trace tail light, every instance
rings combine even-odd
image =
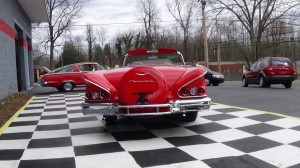
[[[111,96],[109,92],[103,88],[92,83],[88,81],[87,80],[86,91],[86,101],[105,101],[109,100]]]
[[[271,75],[269,76],[275,75],[274,69],[270,67],[271,68],[267,68],[267,75]]]
[[[199,95],[204,95],[205,91],[205,89],[201,87],[200,87],[198,91]]]
[[[203,76],[196,78],[193,80],[189,82],[179,89],[178,94],[179,97],[183,98],[200,97],[206,96],[206,89],[205,80]]]

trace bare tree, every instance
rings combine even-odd
[[[118,57],[121,58],[123,57],[122,47],[123,43],[122,37],[116,37],[115,47],[117,54]],[[120,64],[122,64],[122,60],[124,59],[120,59]]]
[[[236,17],[237,19],[243,26],[248,32],[251,43],[252,49],[252,61],[258,60],[261,45],[263,32],[273,23],[278,20],[291,16],[292,9],[299,5],[300,2],[295,0],[289,0],[289,2],[278,0],[231,0],[226,1],[222,0],[214,0],[217,2],[224,8]],[[249,65],[249,60],[246,59]]]
[[[188,52],[188,43],[190,32],[190,28],[192,25],[192,18],[194,17],[195,13],[194,9],[195,3],[195,1],[183,0],[168,0],[167,2],[166,0],[166,5],[168,9],[168,10],[175,19],[176,21],[179,25],[183,32],[183,38],[184,54],[185,60],[187,60]]]
[[[141,32],[138,32],[135,36],[134,41],[133,39],[134,43],[133,41],[134,45],[133,43],[134,49],[142,48],[141,47],[143,44],[145,40],[143,36],[142,37]]]
[[[129,29],[129,31],[122,33],[117,34],[116,37],[115,47],[117,55],[121,62],[120,62],[121,64],[123,60],[126,53],[130,50],[131,50],[134,44],[134,40],[135,34],[131,31]],[[140,34],[137,34],[136,37],[138,39]]]
[[[49,21],[48,25],[49,31],[50,55],[50,69],[54,68],[53,58],[54,60],[54,50],[56,46],[56,42],[61,36],[69,27],[74,19],[78,16],[79,11],[81,10],[82,6],[84,0],[46,0],[47,11],[49,16]]]
[[[91,61],[89,62],[94,61],[93,58],[92,52],[94,41],[95,43],[96,38],[94,34],[94,30],[91,24],[88,24],[86,27],[86,37],[87,35],[86,39],[88,46],[88,60]]]
[[[96,31],[98,42],[99,42],[102,49],[104,48],[105,42],[107,38],[107,29],[103,28],[105,27],[101,27],[98,29],[96,29]]]
[[[122,38],[122,39],[124,43],[125,53],[127,53],[132,48],[133,44],[134,33],[130,31],[123,33]]]
[[[138,0],[137,3],[137,7],[139,11],[141,18],[138,18],[143,21],[144,31],[145,29],[146,43],[146,48],[150,49],[153,47],[154,39],[154,35],[158,26],[157,23],[159,16],[159,11],[157,8],[156,2],[153,0]]]

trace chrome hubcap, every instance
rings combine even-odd
[[[209,80],[207,79],[205,79],[205,84],[208,85],[209,84]]]
[[[68,91],[70,91],[71,90],[73,86],[72,83],[68,82],[64,84],[64,89]]]
[[[260,81],[260,86],[264,85],[263,84],[263,78],[261,76]]]

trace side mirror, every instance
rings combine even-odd
[[[246,67],[246,70],[249,71],[250,71],[250,67]]]

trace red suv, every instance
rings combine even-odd
[[[242,86],[244,87],[248,87],[248,84],[257,84],[261,87],[270,87],[272,83],[273,84],[283,84],[286,88],[290,88],[292,86],[292,82],[294,81],[296,77],[296,73],[295,68],[291,61],[287,58],[281,57],[266,57],[257,61],[249,68],[248,68],[246,72],[244,72],[242,80]]]

